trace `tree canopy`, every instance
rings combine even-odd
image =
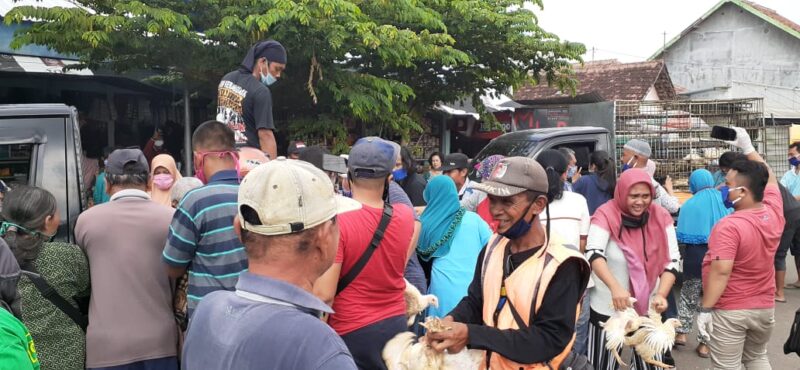
[[[343,122],[360,122],[376,130],[380,128],[407,135],[411,130],[419,130],[422,114],[436,103],[468,98],[479,104],[478,97],[489,91],[504,92],[528,82],[547,82],[568,90],[574,87],[571,66],[586,50],[582,44],[566,42],[540,28],[535,13],[522,5],[531,1],[491,0],[189,0],[75,0],[79,8],[55,8],[17,7],[7,14],[5,23],[35,21],[16,33],[12,46],[31,44],[45,45],[59,52],[77,55],[84,66],[91,68],[105,67],[120,72],[136,69],[154,70],[181,80],[194,90],[203,90],[213,97],[218,82],[225,73],[236,68],[252,43],[268,38],[280,41],[288,51],[288,65],[284,76],[274,89],[275,109],[283,112],[293,130],[308,136],[341,136],[347,133],[341,129]],[[543,7],[542,0],[534,0],[534,6]]]

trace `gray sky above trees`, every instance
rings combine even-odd
[[[558,35],[561,39],[584,43],[588,53],[583,57],[585,61],[592,61],[592,48],[595,47],[594,60],[615,59],[625,62],[632,62],[645,60],[655,53],[662,45],[665,31],[667,42],[681,32],[717,4],[719,0],[544,0],[544,11],[533,8],[543,28]],[[800,24],[800,0],[750,0],[761,5],[775,10],[785,17]]]

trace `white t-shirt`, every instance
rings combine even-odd
[[[629,280],[628,263],[622,250],[613,240],[607,230],[592,224],[587,240],[586,253],[587,260],[591,261],[596,254],[606,259],[610,271],[616,281],[624,287],[629,286]],[[603,315],[609,316],[613,314],[612,295],[609,288],[593,271],[591,281],[595,284],[588,292],[591,309]],[[664,270],[673,270],[680,271],[682,264],[674,225],[668,225],[666,231],[670,262]],[[651,293],[651,299],[657,291],[660,282],[659,280]]]
[[[572,245],[577,248],[580,246],[580,242],[581,236],[588,236],[591,219],[586,199],[581,195],[577,193],[564,191],[561,199],[555,200],[550,204],[551,233],[559,235],[566,244]],[[546,226],[547,216],[546,212],[542,212],[540,218],[542,226]]]

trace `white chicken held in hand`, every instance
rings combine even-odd
[[[606,339],[606,349],[610,351],[619,363],[627,366],[619,356],[619,352],[625,343],[626,337],[629,333],[636,331],[639,327],[641,319],[637,313],[632,307],[637,300],[631,297],[629,300],[629,307],[621,311],[615,311],[608,320],[600,324],[603,328]]]
[[[432,349],[424,340],[416,341],[416,334],[409,332],[404,332],[397,335],[386,344],[382,353],[383,358],[388,370],[478,370],[484,357],[483,351],[465,349],[457,353],[440,353]],[[450,330],[439,318],[429,318],[422,325],[430,332],[438,332]]]
[[[424,311],[427,307],[431,305],[434,307],[438,308],[438,298],[434,295],[422,295],[420,291],[411,283],[404,279],[406,285],[404,293],[404,297],[406,304],[406,316],[408,320],[407,325],[410,326],[414,323],[416,316]]]
[[[645,363],[666,369],[670,369],[674,367],[656,360],[656,357],[664,354],[673,347],[676,335],[676,328],[680,327],[682,323],[677,319],[671,318],[662,323],[662,316],[651,308],[648,313],[648,317],[641,318],[641,322],[637,331],[631,337],[627,338],[625,344],[633,347],[636,353],[642,358]]]

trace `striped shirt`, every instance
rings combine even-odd
[[[234,291],[240,273],[247,270],[247,259],[244,247],[234,232],[233,221],[237,213],[237,204],[239,183],[237,173],[231,170],[217,172],[207,185],[189,192],[180,203],[172,221],[163,255],[164,262],[175,267],[188,267],[188,315],[191,316],[196,306],[205,295],[218,290]]]

